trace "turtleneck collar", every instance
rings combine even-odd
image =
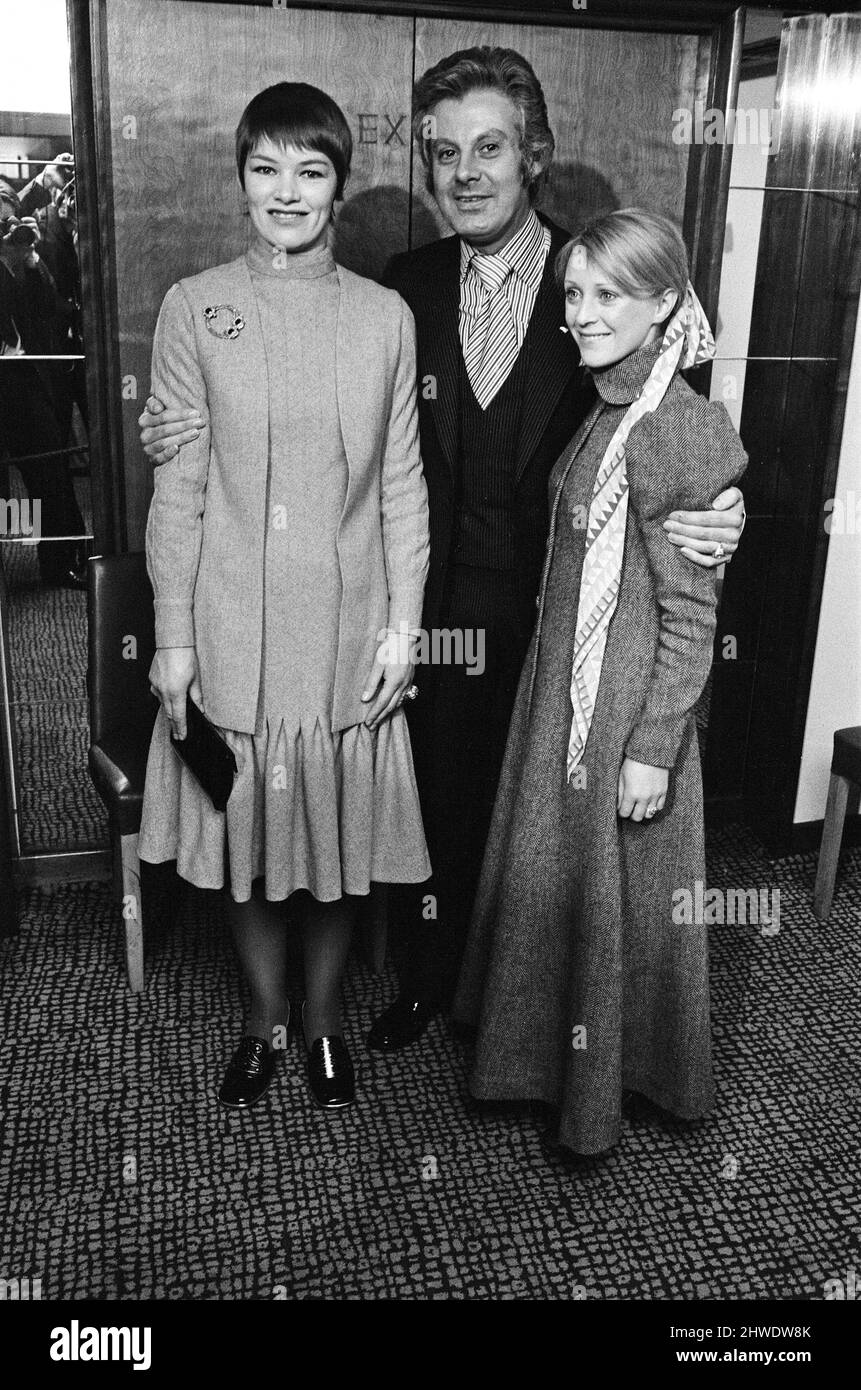
[[[599,395],[605,402],[615,405],[629,405],[636,399],[655,365],[660,349],[660,337],[653,342],[629,354],[617,362],[603,368],[590,370]]]
[[[324,242],[310,249],[291,252],[283,251],[264,240],[259,234],[255,233],[246,253],[247,264],[256,273],[283,279],[312,279],[321,277],[334,271],[336,263],[329,245]]]

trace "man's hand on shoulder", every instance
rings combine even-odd
[[[681,549],[681,553],[701,567],[714,568],[729,561],[738,547],[745,521],[743,493],[732,485],[713,500],[712,510],[701,512],[678,511],[670,513],[663,525],[669,541]]]
[[[164,463],[175,457],[182,445],[196,439],[206,422],[196,412],[180,409],[166,409],[158,397],[150,396],[138,421],[141,431],[141,442],[146,454],[155,465]]]

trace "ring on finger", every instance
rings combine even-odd
[[[658,808],[657,806],[648,806],[645,812],[645,816],[648,818],[651,818],[655,816],[657,812]]]

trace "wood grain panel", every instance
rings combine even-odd
[[[684,208],[689,146],[673,142],[673,110],[693,106],[697,73],[698,38],[694,35],[608,31],[588,29],[477,23],[469,21],[418,19],[416,34],[416,75],[449,53],[481,43],[514,48],[530,61],[543,87],[556,140],[556,156],[541,206],[557,223],[572,229],[595,212],[639,203],[681,221]],[[449,231],[424,188],[423,167],[415,160],[413,242],[432,239],[426,224],[431,217],[439,235]]]
[[[825,15],[811,15],[783,21],[778,66],[775,104],[779,113],[779,144],[774,158],[768,160],[768,186],[773,188],[806,189],[810,186],[815,155],[818,110],[824,75],[825,38],[829,22]]]
[[[811,183],[815,189],[848,190],[857,195],[861,170],[861,14],[833,14],[829,20],[824,62],[828,78],[820,94],[817,149],[813,163]]]
[[[391,253],[406,248],[409,217],[409,122],[413,23],[406,18],[159,0],[106,0],[107,64],[111,119],[111,150],[120,350],[123,376],[137,381],[137,398],[124,401],[125,474],[129,548],[141,547],[151,492],[151,473],[138,444],[136,419],[147,391],[152,333],[162,296],[176,279],[242,253],[249,224],[241,215],[233,158],[233,134],[243,107],[257,91],[278,80],[303,80],[326,89],[344,109],[355,141],[352,177],[336,220],[335,251],[340,261],[361,273],[378,276]]]
[[[248,20],[246,66],[249,76],[248,97],[273,81],[304,80],[325,89],[342,106],[353,133],[354,145],[351,179],[343,205],[337,211],[334,251],[338,260],[358,273],[379,278],[391,254],[406,249],[409,219],[410,121],[413,51],[413,22],[410,18],[356,13],[270,9],[250,5],[246,10]]]

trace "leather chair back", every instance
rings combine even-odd
[[[143,552],[90,557],[88,568],[89,655],[87,683],[89,700],[91,743],[98,744],[104,736],[121,728],[146,728],[151,731],[157,705],[150,691],[148,677],[155,650],[153,595]]]

